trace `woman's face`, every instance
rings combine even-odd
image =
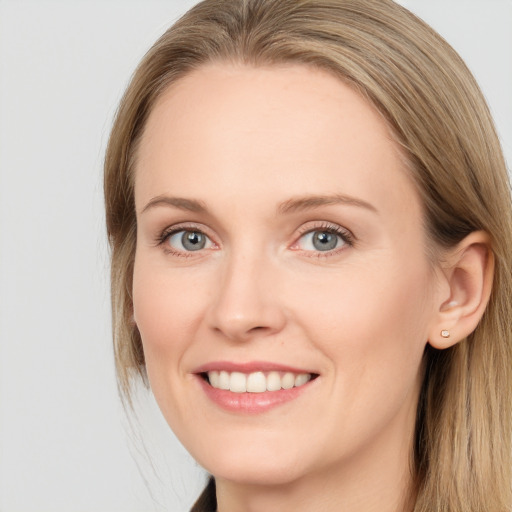
[[[192,455],[215,476],[232,481],[271,484],[291,482],[305,476],[352,469],[365,460],[375,461],[391,472],[395,464],[407,464],[421,378],[421,359],[436,312],[437,281],[428,259],[421,204],[384,119],[362,97],[328,73],[299,66],[259,68],[213,64],[195,71],[167,89],[151,113],[139,148],[135,184],[138,227],[133,289],[134,317],[142,337],[150,384],[166,420]]]

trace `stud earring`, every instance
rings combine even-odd
[[[441,332],[441,336],[444,338],[449,338],[450,336],[450,332],[447,330],[442,330]]]

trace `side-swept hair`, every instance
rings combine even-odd
[[[512,454],[511,445],[512,230],[510,186],[503,155],[487,105],[471,73],[454,50],[429,26],[391,0],[205,0],[190,10],[155,43],[137,69],[119,107],[106,153],[104,178],[107,228],[112,254],[112,298],[113,332],[119,385],[123,396],[129,401],[132,371],[146,379],[144,357],[139,333],[132,320],[132,282],[136,237],[133,175],[138,143],[150,112],[165,88],[204,63],[228,61],[253,66],[293,63],[325,69],[362,94],[383,114],[407,157],[408,167],[423,201],[426,227],[433,256],[437,249],[453,247],[473,230],[484,230],[490,235],[495,261],[495,275],[491,300],[477,329],[467,339],[442,352],[427,346],[425,357],[426,370],[417,415],[415,450],[410,468],[417,484],[414,512],[503,512],[512,510],[511,485]]]

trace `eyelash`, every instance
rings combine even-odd
[[[342,247],[326,251],[303,251],[308,257],[325,258],[337,255],[348,247],[353,247],[355,242],[355,237],[350,231],[335,224],[324,222],[319,225],[313,226],[307,224],[300,228],[296,240],[291,247],[295,246],[304,235],[315,232],[323,232],[333,234],[340,237],[344,244]],[[180,225],[165,229],[157,238],[156,246],[164,246],[164,252],[171,255],[186,258],[194,256],[194,251],[181,251],[175,250],[169,245],[165,246],[166,242],[174,235],[181,232],[197,232],[202,234],[210,240],[212,238],[205,233],[204,228],[194,225]],[[292,249],[296,251],[301,249]]]
[[[355,243],[355,237],[350,231],[336,224],[328,222],[324,222],[318,225],[312,225],[308,223],[300,228],[298,236],[296,240],[292,245],[292,247],[298,244],[299,240],[306,234],[316,232],[325,233],[329,233],[340,237],[344,244],[342,247],[336,248],[326,251],[303,251],[308,257],[319,258],[326,258],[338,255],[341,252],[350,247],[353,247]]]
[[[166,229],[157,237],[156,242],[156,246],[162,246],[165,253],[175,256],[187,258],[194,256],[194,251],[179,251],[174,249],[169,245],[165,243],[174,235],[181,232],[196,232],[202,234],[211,240],[211,237],[206,234],[204,228],[194,225],[190,225],[179,225],[171,227]]]

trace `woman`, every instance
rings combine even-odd
[[[138,375],[150,384],[163,414],[186,448],[214,476],[193,510],[256,510],[503,511],[511,509],[510,346],[512,224],[510,190],[504,160],[486,104],[471,74],[456,53],[428,26],[390,0],[205,0],[190,11],[159,39],[140,64],[122,101],[105,158],[105,190],[108,232],[112,250],[113,325],[120,387],[129,402],[131,377]]]

